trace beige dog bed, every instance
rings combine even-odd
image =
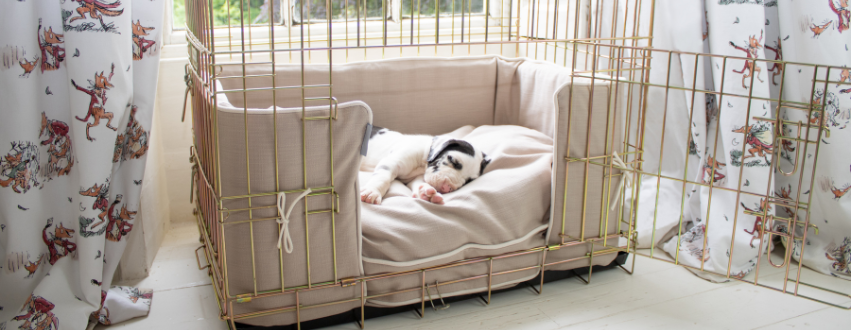
[[[221,284],[230,296],[255,297],[232,304],[236,314],[264,312],[237,322],[263,326],[295,324],[295,292],[278,294],[284,281],[287,290],[362,276],[372,276],[445,264],[473,257],[484,257],[560,244],[562,231],[571,237],[599,237],[601,225],[607,225],[606,234],[614,234],[617,220],[600,207],[608,181],[600,167],[591,165],[586,183],[586,164],[566,161],[569,131],[570,157],[600,156],[621,145],[621,136],[606,136],[612,126],[624,124],[612,110],[625,92],[603,82],[573,77],[569,69],[531,60],[486,56],[459,58],[408,58],[335,65],[329,82],[328,65],[277,65],[275,83],[271,81],[269,65],[227,66],[217,72],[216,119],[219,132],[222,197],[264,193],[268,195],[250,199],[254,212],[247,212],[248,198],[224,199],[224,224],[212,224],[224,253],[218,255],[228,279]],[[363,205],[358,198],[358,170],[362,141],[368,123],[410,134],[444,134],[467,124],[478,128],[466,136],[493,159],[482,177],[446,197],[446,205],[434,205],[412,199],[409,189],[396,182],[381,205]],[[517,272],[493,276],[492,289],[504,288],[538,275],[543,254],[539,252],[493,261],[493,268],[483,262],[366,282],[366,286],[329,286],[300,292],[301,322],[358,308],[362,288],[369,297],[366,304],[390,307],[437,298],[437,290],[415,291],[377,297],[381,293],[422,287],[423,279],[431,285],[478,275],[477,279],[439,286],[442,297],[488,291],[488,273],[524,268]],[[304,202],[296,202],[289,226],[295,248],[291,255],[277,250],[278,226],[272,219],[276,216],[274,194],[278,191],[330,186],[329,138],[333,138],[334,187],[340,201],[338,214],[321,213],[304,218]],[[588,266],[589,243],[548,251],[545,262],[573,261],[546,267],[561,270]],[[333,83],[332,93],[339,102],[332,125],[326,120],[305,122],[305,147],[302,151],[302,117],[328,116],[328,101],[312,101],[302,113],[302,97],[328,96],[328,87],[307,88],[302,96],[300,84],[317,86]],[[326,195],[306,197],[309,211],[333,208],[337,200]],[[609,264],[615,257],[614,253],[593,258],[594,265]],[[306,309],[310,306],[346,299],[346,303]],[[274,180],[276,158],[279,172],[278,189]],[[287,195],[290,204],[300,193],[292,193]],[[610,188],[612,199],[617,187]]]
[[[407,271],[472,258],[528,249],[544,245],[544,233],[548,226],[548,220],[552,154],[552,139],[540,132],[523,127],[508,125],[461,128],[448,135],[467,140],[490,156],[492,161],[486,168],[483,175],[456,191],[444,195],[445,205],[438,205],[412,198],[412,191],[399,181],[394,181],[380,205],[362,204],[363,254],[364,271],[369,274]],[[422,280],[414,275],[404,281],[387,281],[371,283],[369,289],[370,296],[420,286]],[[394,306],[420,302],[420,292],[411,292],[369,300],[372,305]],[[487,281],[471,281],[440,288],[444,295],[487,289]],[[537,269],[495,278],[493,285],[500,288],[505,283],[515,283],[537,276]],[[517,268],[534,265],[537,257],[509,261]],[[438,274],[429,274],[426,282],[431,283],[453,280],[449,277]],[[467,277],[482,274],[473,268],[465,268],[452,275]],[[360,183],[366,182],[372,172],[360,172]]]

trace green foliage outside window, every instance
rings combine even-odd
[[[274,14],[274,18],[276,22],[280,22],[280,0],[211,0],[212,4],[213,18],[215,26],[227,26],[229,20],[231,26],[239,26],[241,21],[246,25],[269,23],[270,11]],[[182,28],[185,24],[186,13],[184,0],[173,0],[174,28]],[[240,14],[240,8],[242,8],[242,18]]]
[[[185,5],[184,1],[180,0],[173,0],[173,29],[181,29],[185,28],[185,20],[186,14],[185,9]]]
[[[359,14],[362,19],[365,14],[367,18],[381,18],[384,12],[383,7],[385,5],[390,8],[390,0],[331,0],[331,15],[332,20],[345,20],[347,11],[349,20],[354,20]],[[303,5],[301,0],[293,0],[294,6],[294,14],[296,22],[302,21],[299,12],[310,13],[309,20],[327,20],[326,0],[313,0],[305,1]]]
[[[244,25],[269,23],[270,11],[273,15],[276,23],[281,21],[281,1],[286,5],[286,0],[209,0],[212,1],[214,25],[219,26],[226,26],[230,20],[230,26],[240,26],[240,7],[243,11],[242,16]],[[421,16],[434,16],[436,11],[435,4],[439,1],[440,16],[452,15],[453,9],[456,14],[467,13],[480,14],[484,12],[484,0],[402,0],[402,17]],[[380,18],[385,13],[384,6],[389,9],[391,4],[390,0],[331,0],[331,20],[345,20],[347,13],[349,19],[353,21],[357,16],[371,18]],[[321,21],[327,19],[326,0],[306,0],[303,5],[301,0],[291,0],[294,7],[293,14],[296,23],[301,22],[303,16],[307,16],[311,21]],[[184,0],[173,0],[174,28],[179,29],[184,27],[186,13]]]
[[[451,15],[453,11],[457,14],[466,13],[480,14],[484,12],[484,0],[439,0],[440,12],[440,16]],[[403,17],[410,17],[413,9],[413,15],[426,16],[434,16],[436,11],[435,4],[436,0],[400,0],[402,3],[402,13]]]

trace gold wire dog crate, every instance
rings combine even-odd
[[[185,0],[189,60],[186,76],[194,131],[192,197],[201,234],[203,252],[213,284],[223,319],[234,329],[237,322],[258,325],[294,324],[359,308],[363,327],[363,308],[400,295],[397,304],[417,300],[419,316],[424,317],[426,306],[449,295],[487,292],[486,304],[494,291],[540,274],[539,294],[544,284],[543,272],[609,264],[620,251],[681,264],[686,267],[847,308],[816,293],[799,292],[799,288],[815,288],[847,298],[843,293],[801,281],[802,268],[789,248],[783,257],[784,278],[778,282],[758,281],[761,253],[754,274],[738,277],[729,265],[722,271],[681,263],[678,252],[673,259],[653,249],[638,249],[636,240],[641,181],[673,181],[683,186],[683,201],[688,188],[708,187],[710,191],[762,198],[766,204],[788,209],[796,217],[781,217],[765,207],[745,213],[765,219],[759,227],[760,246],[778,236],[788,245],[800,246],[811,230],[777,230],[778,226],[815,230],[808,213],[810,196],[778,196],[772,191],[752,191],[741,184],[733,190],[689,177],[669,177],[656,170],[644,171],[644,162],[672,153],[689,154],[689,149],[668,151],[663,143],[669,112],[648,119],[648,100],[653,93],[689,92],[692,122],[695,105],[716,97],[715,105],[733,99],[771,102],[773,110],[802,111],[817,120],[806,122],[784,120],[775,114],[742,118],[745,127],[755,121],[773,123],[775,145],[795,145],[787,155],[794,162],[794,169],[780,169],[786,176],[798,176],[799,191],[811,190],[821,135],[829,133],[825,124],[826,98],[797,102],[774,96],[735,93],[703,87],[695,81],[651,83],[651,70],[670,77],[672,57],[698,62],[711,61],[725,67],[753,60],[781,66],[780,86],[787,82],[785,73],[797,67],[813,70],[812,91],[835,81],[834,67],[652,49],[652,37],[655,2],[651,0],[409,0],[315,0],[268,0],[258,10],[255,1]],[[385,107],[403,105],[412,108],[400,114],[414,126],[393,129],[408,133],[445,133],[434,126],[427,132],[416,129],[425,108],[401,97],[372,95],[411,79],[435,83],[485,60],[497,67],[514,64],[519,58],[542,67],[531,75],[557,72],[539,84],[550,101],[542,124],[518,118],[481,122],[459,115],[448,127],[469,124],[515,124],[544,131],[554,139],[553,186],[547,234],[538,246],[507,250],[401,271],[365,272],[361,259],[360,199],[356,189],[359,152],[367,123],[380,122],[395,115]],[[351,87],[385,62],[400,68],[384,85]],[[647,139],[648,130],[663,131],[662,141]],[[456,61],[448,68],[430,68],[435,61]],[[513,89],[500,90],[498,79],[496,95],[521,93]],[[686,233],[681,209],[677,233]],[[716,168],[709,167],[708,176],[714,179]],[[781,148],[767,151],[779,158]],[[463,80],[449,86],[463,89]],[[805,159],[809,149],[817,156]],[[736,253],[731,239],[729,254]],[[624,175],[636,184],[626,185]],[[651,229],[656,237],[655,217]]]

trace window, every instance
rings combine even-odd
[[[401,1],[401,14],[404,18],[419,17],[433,17],[438,9],[441,17],[461,14],[470,15],[483,15],[485,10],[485,0],[331,0],[331,17],[333,21],[356,20],[358,16],[362,19],[380,19],[384,10],[383,6],[387,6],[387,18],[393,17],[393,1]],[[275,24],[282,24],[286,7],[282,9],[282,3],[292,5],[293,20],[297,23],[302,22],[302,17],[307,16],[309,23],[320,23],[327,20],[326,0],[306,0],[303,5],[301,0],[211,0],[214,10],[214,26],[227,26],[229,21],[232,26],[240,24],[240,6],[243,6],[243,18],[247,24],[260,24],[269,23],[270,17]],[[173,0],[172,16],[174,29],[179,30],[184,29],[186,10],[184,0]],[[436,2],[439,2],[439,8],[436,8]]]
[[[455,14],[484,14],[484,0],[439,0],[439,8],[440,16],[452,16],[453,10]],[[403,17],[408,18],[412,16],[425,17],[434,17],[436,10],[436,0],[400,0],[402,3],[402,13]]]
[[[268,24],[270,18],[277,24],[282,22],[281,0],[211,0],[213,8],[213,18],[215,26],[227,26],[229,22],[232,25],[239,25],[241,19],[247,24]],[[173,25],[175,30],[183,29],[185,25],[185,18],[186,12],[184,0],[173,0]],[[243,16],[240,18],[240,6],[242,6],[243,12]]]
[[[413,14],[422,17],[434,17],[437,9],[435,1],[439,1],[440,16],[451,16],[453,11],[457,14],[476,14],[480,15],[484,13],[484,0],[331,0],[331,18],[334,22],[347,19],[354,20],[358,17],[369,19],[380,19],[384,10],[384,6],[388,7],[386,13],[389,19],[393,14],[393,1],[401,1],[401,15],[405,18],[410,18]],[[321,21],[327,21],[326,0],[306,0],[303,6],[300,0],[293,0],[294,21],[301,22],[304,16],[308,16],[308,22]]]
[[[346,20],[351,24],[346,31],[353,33],[359,30],[353,29],[355,21],[365,22],[360,31],[376,32],[376,25],[382,25],[389,31],[411,30],[416,23],[418,33],[430,35],[435,34],[438,26],[442,29],[450,28],[459,30],[463,29],[459,22],[465,18],[470,18],[464,26],[468,28],[480,28],[484,26],[485,7],[489,7],[492,23],[507,24],[508,20],[500,20],[501,13],[509,7],[513,0],[204,0],[212,4],[214,27],[239,26],[241,21],[246,25],[253,25],[254,37],[264,37],[270,23],[277,26],[276,30],[304,23],[314,23],[313,29],[305,32],[318,37],[327,34],[324,28],[329,11],[337,33],[345,26],[341,23]],[[167,35],[165,44],[182,43],[187,11],[186,0],[172,0],[171,13],[172,31],[165,31]],[[439,11],[440,21],[451,23],[444,25],[436,25],[434,17]],[[386,14],[387,22],[382,23],[381,16]],[[326,6],[329,1],[331,5],[330,12]],[[499,33],[492,29],[491,33]],[[240,13],[242,7],[242,18]]]
[[[387,4],[387,12],[388,18],[391,14],[391,0],[331,0],[331,19],[334,21],[341,21],[347,18],[351,21],[355,21],[357,17],[371,19],[380,19],[384,11],[383,6]],[[306,0],[303,5],[301,0],[293,0],[293,20],[296,22],[302,22],[302,17],[307,16],[310,23],[321,23],[327,21],[327,15],[326,0]]]
[[[172,14],[173,26],[172,24],[174,30],[185,29],[185,17],[186,13],[184,1],[180,0],[173,0],[173,7]]]

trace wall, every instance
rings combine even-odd
[[[157,120],[155,124],[160,127],[159,136],[162,142],[163,161],[159,164],[166,180],[167,184],[162,193],[168,196],[169,202],[168,210],[171,223],[180,222],[195,221],[192,212],[193,206],[190,202],[190,188],[191,166],[189,159],[192,142],[191,108],[187,108],[187,118],[186,122],[181,122],[181,115],[183,110],[184,96],[186,87],[184,81],[185,65],[189,63],[186,55],[187,49],[185,44],[164,46],[160,66],[160,78],[158,82],[158,96],[156,107]]]

